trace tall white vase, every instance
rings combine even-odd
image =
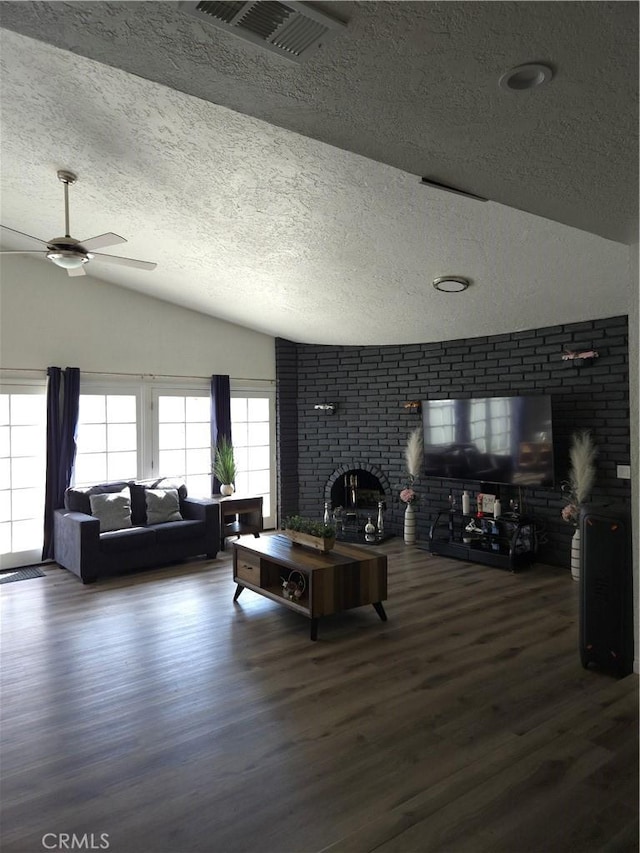
[[[416,527],[415,508],[410,504],[406,505],[404,520],[404,543],[408,545],[414,545],[416,540]]]
[[[578,582],[580,577],[580,529],[576,528],[571,541],[571,576],[573,581]]]

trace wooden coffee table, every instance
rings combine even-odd
[[[234,543],[233,578],[237,585],[234,597],[235,602],[245,587],[311,619],[310,640],[317,640],[319,618],[356,607],[371,604],[384,622],[387,618],[382,603],[387,597],[387,556],[367,547],[344,543],[336,544],[331,552],[323,553],[294,544],[284,535],[277,534],[264,536],[248,543]],[[289,599],[283,589],[283,578],[287,580],[292,571],[303,575],[304,591],[299,599]]]

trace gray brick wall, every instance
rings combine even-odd
[[[594,500],[611,498],[630,505],[630,482],[616,478],[616,465],[630,463],[630,445],[627,316],[609,318],[472,339],[408,345],[353,347],[298,344],[280,339],[276,341],[278,428],[278,496],[280,516],[295,512],[316,517],[322,516],[325,483],[337,467],[363,458],[383,471],[394,488],[385,517],[387,529],[401,535],[403,508],[397,495],[404,482],[404,445],[411,430],[422,422],[419,415],[403,409],[405,401],[454,397],[547,393],[552,399],[556,485],[554,489],[522,488],[521,497],[525,510],[536,517],[540,531],[540,561],[568,567],[572,528],[561,521],[560,483],[567,475],[570,436],[577,429],[590,428],[599,450]],[[415,485],[421,496],[417,507],[419,540],[426,540],[432,516],[445,504],[453,482],[423,477]],[[577,367],[561,358],[564,349],[580,350],[594,348],[600,355],[590,366]],[[339,408],[333,417],[313,409],[316,402],[336,402]],[[519,497],[517,488],[499,487],[503,503]],[[477,493],[478,483],[453,483],[458,497],[464,488]]]

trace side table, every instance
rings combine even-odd
[[[220,528],[220,550],[225,550],[225,538],[233,535],[238,536],[251,533],[257,538],[263,529],[263,497],[233,495],[228,496],[214,495],[211,500],[218,505]]]

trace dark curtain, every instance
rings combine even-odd
[[[60,455],[60,407],[61,369],[57,367],[49,367],[47,371],[48,379],[47,389],[46,464],[46,473],[44,519],[44,534],[42,560],[53,559],[53,513],[57,505],[58,483],[58,462]]]
[[[211,410],[211,438],[212,448],[216,447],[218,440],[224,436],[231,442],[230,381],[229,375],[212,375],[210,388]],[[218,494],[221,484],[212,473],[212,494]]]
[[[47,449],[44,520],[43,560],[54,558],[54,510],[64,506],[64,493],[70,482],[76,450],[76,436],[79,406],[80,372],[78,368],[67,368],[63,371],[57,367],[50,367],[47,372],[48,376],[47,399]]]
[[[78,368],[67,368],[64,372],[64,387],[62,413],[62,417],[60,429],[61,438],[60,443],[60,454],[58,476],[58,490],[59,502],[58,506],[62,507],[64,503],[64,492],[70,483],[76,451],[76,440],[79,409],[80,377],[80,372]]]

